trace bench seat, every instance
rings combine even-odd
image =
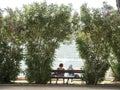
[[[77,75],[79,74],[83,74],[85,72],[82,70],[65,70],[60,72],[68,73],[71,72],[75,73],[74,74],[74,76],[69,75],[71,76],[67,75],[69,76],[63,76],[51,75],[50,80],[50,85],[52,83],[52,79],[56,79],[56,85],[59,79],[63,79],[63,85],[65,83],[65,79],[67,79],[67,82],[66,82],[68,85],[69,79],[73,80],[74,79],[81,79],[81,76]],[[61,70],[52,70],[52,73],[56,73],[60,71]]]

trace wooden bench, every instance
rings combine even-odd
[[[52,79],[56,79],[56,85],[59,79],[63,79],[63,85],[65,83],[65,79],[67,79],[66,85],[67,84],[68,84],[69,79],[73,80],[74,79],[81,79],[82,77],[82,75],[80,77],[79,74],[82,74],[85,72],[82,70],[53,70],[51,71],[50,84],[52,83]],[[75,74],[73,75],[67,75],[61,76],[57,75],[58,71],[60,73],[61,72],[65,74],[66,73],[71,73],[71,72]]]

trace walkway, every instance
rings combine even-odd
[[[120,87],[118,86],[113,85],[113,86],[110,85],[106,86],[102,85],[104,86],[87,86],[73,85],[62,85],[64,84],[60,85],[54,85],[56,84],[52,85],[0,85],[0,90],[120,90]]]

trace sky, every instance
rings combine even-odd
[[[8,7],[10,7],[14,9],[15,7],[22,8],[23,4],[29,4],[33,2],[37,2],[35,1],[40,2],[46,1],[48,4],[53,3],[58,4],[59,5],[63,3],[63,4],[68,5],[70,3],[72,3],[74,10],[78,11],[80,7],[83,3],[87,3],[89,7],[93,7],[97,8],[95,7],[99,8],[102,7],[102,2],[105,1],[109,3],[107,4],[109,4],[116,8],[116,0],[0,0],[0,8],[3,8],[1,9]]]

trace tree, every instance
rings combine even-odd
[[[105,73],[109,66],[109,61],[108,63],[111,49],[109,45],[109,39],[111,28],[112,27],[109,27],[110,24],[108,20],[110,20],[105,16],[109,13],[106,14],[106,13],[102,11],[105,9],[104,7],[100,9],[92,9],[88,8],[86,4],[83,4],[81,8],[81,31],[80,31],[78,36],[76,40],[78,50],[81,57],[82,58],[83,58],[85,63],[84,64],[84,71],[85,69],[84,79],[86,82],[86,84],[94,84],[94,85],[98,83],[98,82],[103,80],[105,75]],[[109,8],[111,8],[110,6]]]
[[[110,61],[111,63],[111,67],[114,73],[115,80],[116,80],[120,81],[120,39],[119,41],[120,37],[120,27],[119,29],[120,21],[120,16],[114,9],[114,13],[113,11],[112,14],[108,17],[111,17],[111,22],[110,20],[111,24],[111,28],[112,28],[111,32],[111,36],[109,41],[110,45],[111,49],[112,47],[112,51],[111,54],[112,52],[112,57],[114,57],[114,59]]]
[[[48,79],[49,81],[50,72],[52,65],[53,60],[54,62],[54,58],[55,50],[59,47],[59,43],[64,41],[65,40],[69,39],[70,33],[71,35],[73,31],[74,23],[77,22],[73,20],[74,17],[75,19],[75,16],[72,18],[71,11],[72,10],[70,6],[61,5],[59,6],[55,4],[46,5],[48,4],[45,2],[42,3],[34,3],[29,5],[25,5],[23,9],[24,22],[26,25],[26,30],[24,31],[26,38],[26,49],[27,47],[26,54],[26,63],[28,67],[26,70],[26,76],[29,82],[42,83],[47,83]]]
[[[120,12],[120,0],[116,0],[116,5],[118,9],[119,14]]]
[[[120,39],[119,41],[120,37],[120,27],[119,29],[120,21],[120,17],[118,12],[112,7],[106,3],[104,1],[103,8],[104,12],[102,13],[104,13],[104,17],[105,17],[108,24],[109,29],[108,33],[109,31],[109,35],[108,38],[109,46],[112,50],[110,52],[111,55],[109,61],[109,65],[111,66],[115,79],[116,80],[120,80]],[[118,9],[119,7],[119,0],[118,1]]]
[[[22,58],[22,48],[21,50],[18,38],[16,31],[14,31],[17,26],[16,27],[17,19],[15,17],[16,15],[15,14],[17,13],[13,12],[13,10],[9,8],[7,9],[6,9],[8,14],[6,15],[8,16],[3,17],[1,16],[0,20],[1,24],[0,33],[0,83],[11,83],[11,80],[16,80],[18,73],[19,75],[20,70],[19,65],[20,67],[20,61]]]

